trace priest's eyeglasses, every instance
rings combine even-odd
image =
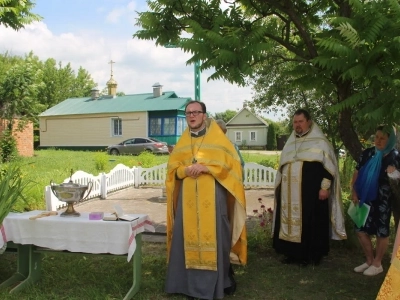
[[[205,113],[201,111],[187,111],[186,113],[185,111],[185,115],[188,117],[192,115],[195,116],[197,116],[201,113]]]

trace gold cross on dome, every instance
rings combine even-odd
[[[115,62],[114,61],[113,62],[111,58],[110,62],[108,62],[111,66],[111,75],[113,75],[113,71],[112,66]]]

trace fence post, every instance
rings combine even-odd
[[[159,197],[158,198],[159,202],[165,203],[166,201],[166,186],[163,186],[161,190],[162,192],[161,196]]]
[[[101,173],[100,182],[100,198],[102,199],[106,199],[107,197],[107,177],[105,173],[103,173],[105,172]]]
[[[52,190],[51,192],[51,187],[49,186],[45,186],[45,196],[46,210],[49,211],[53,211],[52,203],[51,198]]]
[[[46,210],[50,211],[54,211],[58,210],[58,209],[57,205],[62,202],[54,195],[54,194],[51,189],[51,187],[52,186],[49,185],[45,186],[45,196],[46,206]]]
[[[248,171],[248,166],[247,168],[246,164],[245,162],[243,169],[244,178],[243,179],[243,184],[245,187],[248,182],[248,173],[247,175]]]
[[[137,188],[139,187],[139,176],[138,167],[133,167],[134,183],[134,187]]]

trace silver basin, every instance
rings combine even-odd
[[[73,204],[82,200],[86,199],[89,195],[93,186],[93,182],[89,182],[88,185],[82,185],[73,183],[71,179],[70,182],[66,183],[58,184],[60,185],[54,184],[51,180],[50,185],[53,194],[61,201],[66,202],[68,206],[65,212],[61,213],[60,216],[65,217],[73,216],[74,217],[79,217],[80,213],[75,211]],[[85,192],[87,192],[85,197]]]
[[[54,194],[60,201],[69,202],[78,202],[84,199],[84,195],[85,193],[88,189],[89,185],[83,185],[72,183],[67,183],[65,184],[55,185],[51,185],[51,188]]]

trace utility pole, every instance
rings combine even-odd
[[[200,61],[196,61],[194,64],[194,84],[195,100],[200,101],[200,74],[201,76],[200,67]],[[163,46],[166,48],[179,48],[179,46],[172,44],[167,44]]]

